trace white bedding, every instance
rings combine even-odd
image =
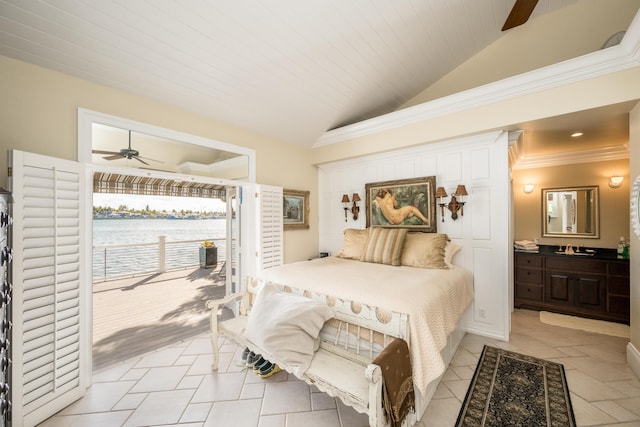
[[[327,295],[409,315],[410,333],[410,344],[414,382],[424,396],[428,384],[444,372],[446,366],[439,353],[447,343],[447,337],[456,327],[458,322],[473,299],[473,278],[471,272],[455,265],[450,269],[429,269],[368,263],[335,257],[327,257],[315,260],[293,263],[265,270],[259,275],[259,279]]]

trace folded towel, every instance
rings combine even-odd
[[[391,427],[399,427],[407,415],[415,409],[415,398],[409,349],[406,341],[400,339],[396,339],[387,345],[373,362],[382,368],[383,385],[382,398],[386,417]]]

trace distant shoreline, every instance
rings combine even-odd
[[[94,215],[93,218],[95,220],[134,220],[156,219],[165,220],[200,220],[223,219],[227,218],[224,216],[172,216],[148,216],[142,215],[120,216],[106,216]]]

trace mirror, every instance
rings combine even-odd
[[[575,187],[542,189],[542,207],[543,237],[599,238],[599,203],[598,186],[586,186],[582,187]]]

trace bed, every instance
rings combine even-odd
[[[406,230],[373,228],[362,230],[349,229],[345,231],[344,246],[336,256],[287,264],[262,271],[256,280],[286,286],[347,301],[355,302],[384,311],[408,314],[409,333],[408,337],[416,398],[416,412],[420,419],[439,379],[445,370],[464,332],[460,332],[459,323],[473,299],[473,277],[470,271],[453,263],[453,256],[460,247],[451,243],[446,235],[434,233],[410,233]],[[457,334],[453,342],[448,341],[452,334]],[[443,355],[448,349],[450,354]]]

